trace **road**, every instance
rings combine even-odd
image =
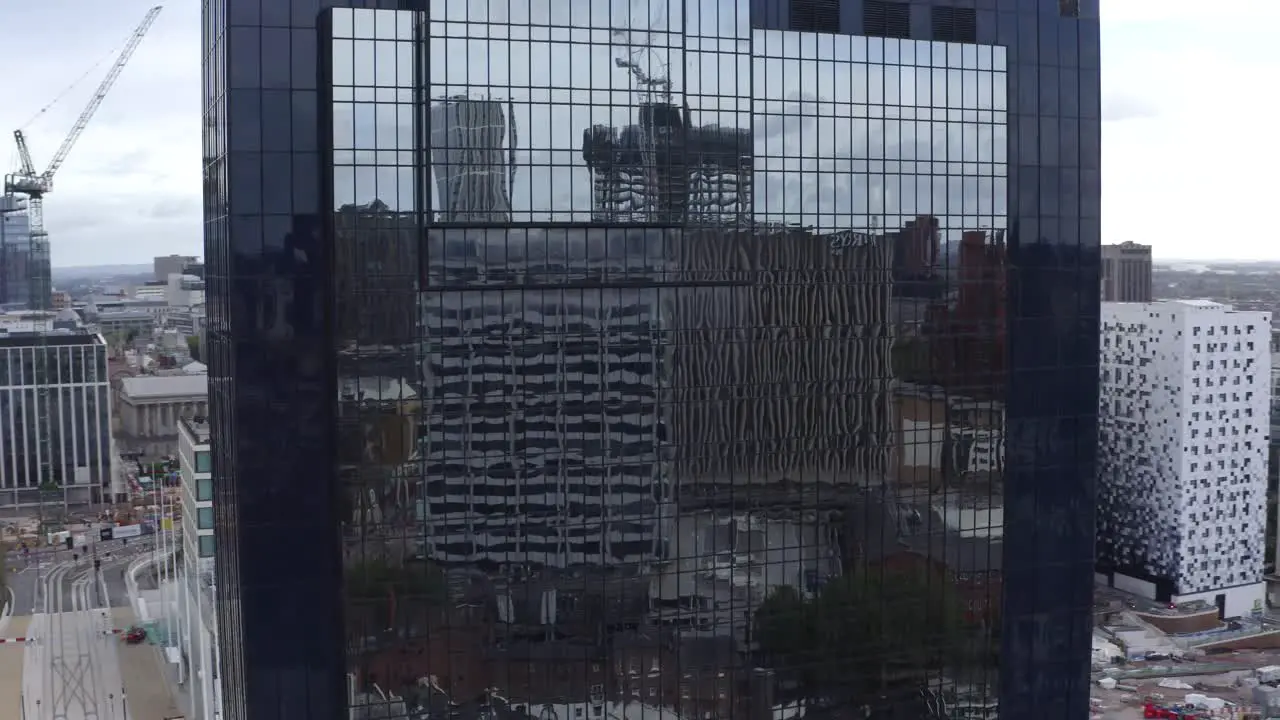
[[[127,552],[112,552],[110,558],[99,547],[100,571],[95,570],[92,559],[64,557],[14,576],[19,577],[31,576],[31,604],[34,610],[29,623],[23,663],[22,692],[26,720],[128,720],[131,714],[126,707],[118,651],[119,637],[113,633],[112,607],[129,603],[123,587],[123,573],[129,562],[146,549],[139,543]],[[113,588],[106,578],[120,577],[118,588]]]
[[[18,553],[11,553],[9,561],[9,584],[14,592],[16,614],[25,614],[38,612],[36,605],[38,588],[43,582],[43,576],[60,563],[71,561],[74,553],[79,555],[82,566],[91,566],[91,560],[84,559],[85,553],[79,549],[74,552],[62,549],[55,552],[50,550],[32,553],[25,558]],[[128,604],[124,577],[126,566],[112,561],[120,557],[135,557],[152,549],[152,540],[143,537],[123,546],[122,541],[98,542],[97,552],[104,561],[103,574],[108,587],[111,606],[118,607]]]

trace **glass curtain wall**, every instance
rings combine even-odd
[[[332,9],[322,20],[322,136],[327,147],[325,235],[332,238],[339,467],[349,702],[368,717],[442,710],[451,702],[564,720],[662,712],[664,717],[743,717],[821,707],[929,716],[996,709],[999,686],[1006,371],[1007,57],[1003,47],[750,28],[746,3],[436,2],[425,12]]]

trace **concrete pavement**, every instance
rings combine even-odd
[[[102,577],[107,571],[127,562],[129,558],[114,558],[103,564],[103,573],[95,573],[91,561],[63,562],[42,571],[36,601],[39,612],[31,616],[20,676],[27,720],[43,720],[54,717],[67,720],[103,720],[108,717],[123,720],[140,717],[132,712],[126,714],[125,685],[121,672],[117,647],[121,641],[112,631],[116,626],[112,611],[103,604],[113,599]]]
[[[26,645],[19,643],[7,642],[0,645],[0,720],[20,720],[21,716],[20,706]],[[13,616],[5,632],[5,637],[25,637],[28,631],[30,616]]]
[[[132,646],[118,641],[119,667],[128,701],[129,717],[133,720],[158,720],[183,714],[174,695],[168,669],[160,647],[147,643]],[[130,607],[113,609],[119,627],[128,627],[136,623],[137,619]]]

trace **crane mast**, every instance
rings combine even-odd
[[[30,236],[27,273],[31,283],[28,304],[31,310],[48,309],[51,304],[50,246],[43,219],[43,197],[53,190],[53,179],[131,57],[163,8],[156,5],[150,9],[128,39],[44,171],[37,173],[24,132],[20,128],[13,133],[20,159],[20,168],[5,177],[4,192],[11,197],[25,196]],[[50,399],[50,384],[57,382],[58,366],[47,340],[47,332],[41,332],[38,357],[34,369],[35,377],[27,379],[35,386],[34,411],[38,423],[37,462],[40,469],[39,512],[43,524],[46,494],[60,494],[65,513],[67,498],[64,486],[76,478],[61,477],[67,466],[66,458],[54,459],[52,445],[54,404]],[[91,487],[90,495],[101,497],[101,488],[96,493]],[[93,372],[106,371],[97,367],[95,358]],[[108,475],[112,465],[108,462]]]

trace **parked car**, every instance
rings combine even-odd
[[[145,641],[147,634],[145,629],[139,626],[132,626],[125,633],[125,642],[132,645],[140,644]]]

